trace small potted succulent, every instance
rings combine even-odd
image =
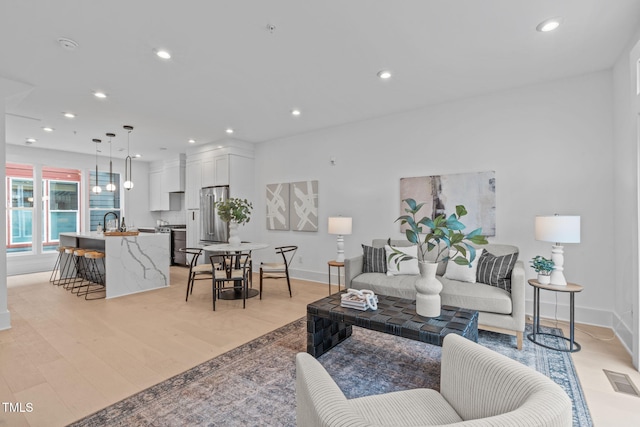
[[[539,274],[537,279],[539,283],[545,285],[550,283],[550,276],[555,266],[553,261],[544,257],[537,255],[530,262],[530,264],[534,270]]]

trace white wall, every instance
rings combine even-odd
[[[32,86],[12,80],[0,76],[0,111],[1,115],[0,122],[0,164],[4,164],[6,159],[5,148],[6,144],[5,119],[6,106],[19,100],[25,94],[32,89]],[[7,301],[7,284],[6,275],[7,271],[6,258],[6,247],[3,243],[0,248],[0,330],[9,329],[11,326],[11,319]],[[5,213],[0,219],[0,241],[6,242],[6,206]],[[4,185],[0,190],[0,200],[6,200],[6,189]],[[3,168],[0,174],[4,183],[6,174]]]
[[[612,72],[605,71],[446,104],[272,141],[256,145],[256,223],[260,224],[260,240],[276,244],[297,244],[302,262],[294,262],[294,276],[327,282],[327,261],[335,258],[335,237],[327,234],[327,217],[340,214],[353,217],[353,234],[344,238],[347,258],[361,253],[360,243],[370,243],[372,238],[401,237],[394,221],[400,213],[399,178],[405,177],[492,170],[496,171],[497,235],[492,241],[515,244],[521,248],[521,259],[527,263],[535,254],[550,255],[550,244],[533,240],[533,218],[539,214],[574,214],[582,216],[582,243],[565,246],[565,274],[569,281],[581,284],[586,288],[576,299],[576,317],[579,322],[610,325],[613,305],[612,280],[614,276],[614,241],[611,225],[613,198],[612,111]],[[316,233],[266,231],[265,222],[265,184],[315,179],[319,181],[319,206],[320,230]],[[555,293],[542,293],[542,315],[554,317]],[[560,296],[558,318],[568,318],[568,300]],[[532,292],[528,289],[528,311],[531,312]],[[336,157],[336,166],[329,164],[332,156]],[[528,277],[535,273],[527,267]]]
[[[6,144],[6,161],[17,163],[78,169],[82,171],[83,177],[88,176],[89,171],[95,169],[95,156],[52,150],[31,146],[21,146]],[[134,188],[128,191],[122,189],[122,211],[128,224],[156,224],[148,209],[148,162],[134,161],[132,166],[134,182]],[[50,270],[55,262],[56,252],[46,254],[12,254],[7,257],[7,274],[11,275]],[[113,171],[124,176],[124,159],[113,159]],[[99,157],[99,170],[108,170],[108,157]],[[83,214],[82,231],[87,231],[89,226],[89,215]],[[85,209],[89,206],[86,199],[82,202]],[[87,183],[84,179],[80,188]]]
[[[615,253],[616,269],[612,289],[614,293],[614,329],[626,347],[632,351],[634,365],[637,369],[640,365],[638,343],[638,292],[639,282],[638,271],[640,267],[638,257],[638,223],[639,219],[638,204],[638,111],[635,107],[636,89],[636,60],[631,53],[635,45],[635,57],[640,56],[640,28],[623,51],[613,69],[614,119],[614,160],[616,166],[614,170],[614,185],[615,203],[613,212],[614,236],[616,242]]]

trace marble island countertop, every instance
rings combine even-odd
[[[170,235],[165,233],[141,233],[135,236],[106,236],[94,231],[95,232],[60,233],[60,245],[105,251],[104,263],[106,290],[106,299],[170,286]]]
[[[102,233],[98,233],[97,231],[92,231],[92,232],[60,233],[61,236],[73,237],[78,238],[88,239],[105,240],[108,238],[136,237],[141,238],[145,238],[154,236],[159,235],[164,235],[168,237],[169,233],[151,233],[141,232],[135,236],[106,236]]]

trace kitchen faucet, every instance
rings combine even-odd
[[[120,229],[119,218],[116,212],[112,211],[110,211],[106,213],[103,218],[103,231],[107,231],[106,224],[106,219],[109,214],[112,214],[117,222],[117,227],[118,231]]]

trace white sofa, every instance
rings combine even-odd
[[[522,261],[517,261],[512,271],[511,278],[511,292],[490,285],[457,281],[438,276],[438,280],[442,283],[441,301],[442,305],[448,305],[476,310],[479,312],[479,329],[487,330],[516,336],[516,347],[521,350],[525,325],[525,276],[524,265]],[[363,273],[363,255],[345,260],[345,283],[347,288],[362,289],[369,289],[379,294],[415,300],[416,292],[414,283],[418,275],[406,275],[388,276],[383,273]],[[490,243],[481,247],[496,256],[506,255],[519,251],[516,246]],[[371,245],[375,248],[382,248],[388,241],[384,239],[374,239]],[[392,240],[391,244],[395,246],[409,246],[409,242],[405,240]],[[433,257],[435,251],[428,253]]]
[[[572,404],[565,392],[549,378],[517,362],[455,334],[445,336],[442,353],[440,393],[430,389],[416,389],[351,399],[347,399],[320,363],[307,353],[299,353],[296,357],[296,413],[298,426],[311,427],[351,426],[355,427],[374,426],[440,426],[445,425],[515,427],[572,426]]]

